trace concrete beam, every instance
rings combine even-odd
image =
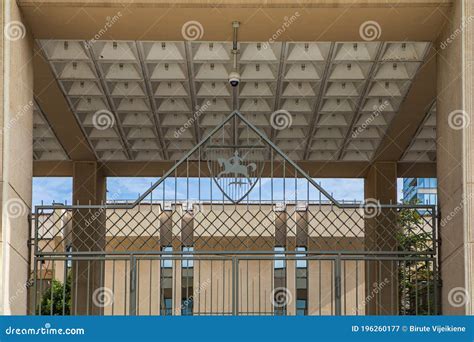
[[[320,178],[364,178],[371,164],[364,162],[302,162],[298,163],[311,177]],[[174,164],[173,162],[109,162],[107,163],[99,164],[105,176],[110,177],[158,177],[170,169]],[[73,161],[34,161],[33,168],[33,175],[36,177],[72,177],[73,173]],[[436,163],[411,163],[399,162],[397,165],[397,177],[425,177],[432,178],[436,177]],[[197,169],[196,162],[190,162],[190,171],[189,176],[197,176]],[[201,176],[207,176],[207,168],[202,161],[201,166]],[[264,171],[263,176],[269,176],[268,168]],[[277,170],[274,176],[278,176],[281,173]]]
[[[436,61],[434,48],[432,48],[427,57],[425,64],[420,68],[406,97],[400,107],[399,111],[391,123],[375,155],[374,161],[387,161],[400,160],[403,154],[408,147],[431,106],[436,97],[437,92],[436,87]]]
[[[88,140],[85,135],[71,110],[48,63],[37,46],[35,46],[35,53],[33,59],[34,83],[34,92],[36,101],[41,108],[52,129],[55,133],[59,141],[71,159],[76,160],[95,160],[96,156],[92,150]]]
[[[365,0],[357,3],[352,0],[333,1],[311,0],[294,2],[289,0],[283,1],[275,0],[262,2],[257,0],[245,1],[166,1],[143,0],[134,2],[109,0],[96,1],[64,0],[19,0],[20,6],[36,38],[77,39],[89,40],[100,34],[100,40],[113,39],[136,40],[183,40],[182,27],[187,21],[198,21],[203,27],[203,40],[230,41],[232,36],[230,23],[235,20],[242,22],[238,38],[243,41],[267,41],[278,32],[277,41],[342,41],[361,40],[359,32],[360,25],[369,20],[376,20],[381,26],[381,39],[386,41],[413,40],[433,41],[437,36],[452,3],[452,0],[420,1],[375,1]],[[282,24],[298,10],[299,14],[296,20],[282,30]],[[107,17],[112,18],[120,12],[120,17],[110,25],[106,26]],[[403,17],[403,25],[399,19]]]

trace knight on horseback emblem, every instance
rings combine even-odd
[[[210,152],[208,161],[209,169],[217,186],[229,200],[236,203],[243,199],[252,189],[256,184],[260,176],[262,165],[256,160],[248,160],[253,158],[255,153],[251,150],[247,151],[243,149],[231,150],[227,148],[212,148]]]
[[[244,159],[240,157],[238,151],[235,151],[234,155],[228,159],[220,158],[218,160],[219,165],[225,168],[216,176],[217,180],[225,176],[233,176],[234,180],[227,185],[243,185],[246,183],[239,179],[244,178],[251,187],[252,181],[249,174],[249,168],[252,173],[257,168],[255,163],[244,164]]]

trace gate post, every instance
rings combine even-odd
[[[335,294],[335,314],[336,316],[340,316],[342,312],[341,293],[341,256],[337,255],[334,261],[334,272]]]
[[[137,262],[136,258],[134,254],[130,254],[130,286],[129,307],[129,312],[131,316],[135,316],[137,313],[137,307],[136,309],[137,301],[137,295],[136,291],[137,285]]]

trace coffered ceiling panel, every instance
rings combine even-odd
[[[34,102],[33,113],[33,159],[41,161],[57,160],[68,160],[69,158],[62,147],[43,114],[38,105]]]
[[[232,67],[231,42],[174,41],[100,41],[90,44],[83,41],[41,40],[40,45],[76,117],[100,160],[176,160],[204,137],[233,110],[238,109],[252,123],[295,160],[334,161],[371,161],[387,129],[400,107],[428,51],[429,42],[239,42],[238,67],[242,80],[236,90],[227,83]],[[282,129],[273,122],[276,112],[289,116],[289,126]],[[236,139],[245,140],[249,138],[239,126]],[[404,156],[408,158],[422,145],[418,144]]]

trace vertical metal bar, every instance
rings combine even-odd
[[[246,282],[245,280],[246,286],[246,313],[248,316],[249,310],[249,259],[247,259],[246,262]]]
[[[344,315],[347,315],[347,299],[346,295],[347,291],[347,276],[346,271],[347,261],[342,261],[344,262],[343,267],[343,275],[342,284],[344,285],[343,288],[344,307]]]
[[[273,173],[274,164],[273,159],[273,148],[271,151],[271,157],[270,155],[271,161],[270,160],[271,164],[270,176],[271,180],[271,204],[273,205],[274,190],[273,189],[273,178],[274,180]]]
[[[337,255],[334,261],[335,262],[334,269],[335,295],[335,315],[340,316],[341,314],[341,259],[340,255],[341,254]]]
[[[232,281],[232,295],[233,299],[232,306],[232,314],[235,316],[239,315],[238,314],[238,266],[239,268],[237,256],[236,258],[235,255],[232,259],[233,278]]]
[[[112,293],[115,293],[115,267],[116,259],[112,260]],[[115,305],[115,301],[112,301],[112,306],[111,311],[112,315],[114,315]]]
[[[37,294],[38,288],[38,267],[37,265],[38,261],[35,256],[34,265],[34,271],[33,275],[34,287],[34,301],[33,299],[34,304],[33,311],[33,315],[35,315],[37,314],[38,296],[38,292]]]
[[[355,290],[356,302],[356,315],[359,315],[359,300],[358,296],[359,290],[359,283],[358,285],[359,279],[359,260],[356,260],[356,267],[355,282],[355,286],[356,292]]]
[[[415,314],[418,315],[419,305],[419,300],[418,295],[419,297],[418,282],[418,274],[419,262],[417,261],[415,261]]]
[[[136,315],[137,298],[136,297],[136,283],[137,279],[136,274],[136,266],[137,268],[136,262],[137,262],[136,258],[134,254],[130,254],[130,287],[129,308],[129,312],[132,316]]]
[[[78,265],[79,261],[77,259],[75,262],[75,267],[76,269],[74,273],[75,279],[74,284],[75,288],[74,295],[74,315],[77,315],[77,310],[78,292]],[[41,283],[40,284],[41,286]],[[40,314],[41,316],[41,313]]]
[[[432,259],[433,267],[433,273],[434,277],[433,282],[434,282],[433,287],[433,292],[434,299],[433,297],[434,305],[434,314],[437,315],[441,314],[441,311],[439,306],[438,306],[441,301],[439,299],[439,287],[438,289],[439,282],[438,275],[439,270],[438,269],[437,261],[436,259]]]
[[[153,292],[152,291],[152,283],[153,265],[153,261],[151,258],[149,261],[149,300],[148,306],[149,310],[149,313],[150,317],[152,313],[152,304],[151,306]]]
[[[225,260],[222,260],[222,269],[223,285],[222,284],[223,289],[222,293],[223,297],[222,306],[222,314],[224,314],[225,310]]]
[[[210,296],[210,311],[212,315],[213,309],[213,273],[214,275],[213,268],[213,261],[211,258],[210,263],[210,267],[211,279]]]
[[[87,302],[86,309],[87,315],[90,315],[90,300],[91,302],[90,294],[91,276],[90,272],[91,266],[91,262],[89,259],[87,262],[87,289],[86,294],[87,292],[86,299],[86,304]]]
[[[318,260],[319,264],[319,294],[318,292],[319,298],[319,314],[321,317],[322,313],[321,311],[322,309],[322,271],[321,266],[322,268],[321,259]]]
[[[426,291],[427,299],[426,297],[427,303],[427,314],[430,315],[430,293],[430,270],[429,261],[427,260],[425,260],[425,265],[427,277]]]
[[[54,299],[54,288],[53,284],[55,277],[55,264],[54,260],[50,260],[51,270],[51,276],[50,295],[50,303],[51,301],[50,309],[50,313],[51,317],[55,313],[53,312],[54,308],[53,304],[54,302],[53,297]]]
[[[127,275],[129,271],[128,270],[128,264],[127,260],[122,261],[124,262],[125,271],[124,276],[124,315],[128,314],[127,313],[127,279]]]
[[[66,257],[64,261],[64,271],[63,284],[63,288],[62,307],[62,313],[63,317],[65,315],[66,299],[66,292],[68,273],[67,266],[68,258]]]

